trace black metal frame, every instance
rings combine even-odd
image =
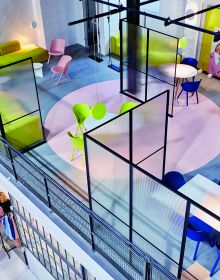
[[[40,231],[38,227],[38,223],[35,219],[37,227],[37,228],[31,224],[31,216],[29,212],[29,219],[27,219],[23,213],[20,212],[17,206],[18,203],[12,195],[10,194],[9,196],[13,206],[13,211],[21,240],[22,242],[22,246],[28,249],[38,260],[39,261],[41,260],[39,256],[40,254],[37,246],[34,246],[36,248],[37,252],[37,256],[33,254],[33,245],[31,242],[32,251],[26,244],[27,243],[27,237],[22,234],[19,228],[22,227],[22,232],[26,231],[23,225],[18,222],[18,217],[32,230],[35,244],[40,243],[42,253],[44,250],[42,246],[42,240],[45,242],[46,246],[49,246],[53,252],[55,266],[56,264],[56,259],[54,255],[54,252],[58,255],[61,260],[66,263],[67,267],[72,269],[76,275],[82,279],[82,280],[86,280],[86,272],[85,268],[81,265],[81,270],[80,272],[70,263],[66,257],[67,254],[66,249],[64,249],[65,253],[65,257],[60,251],[60,245],[57,241],[57,249],[54,245],[53,246],[51,233],[49,233],[50,240],[49,238],[49,240],[45,237],[46,235],[44,227],[41,228],[43,228],[43,232]],[[46,264],[45,260],[44,255],[42,255],[44,262],[43,264],[46,269]],[[51,271],[48,270],[51,274],[52,270],[51,265],[49,260]],[[28,231],[28,235],[31,236],[29,229],[27,229]],[[58,275],[57,265],[56,267],[56,274]],[[38,237],[36,240],[35,233]],[[30,241],[31,239],[32,238],[28,238]],[[58,278],[60,276],[57,276],[57,280]],[[47,250],[48,256],[49,254]],[[25,237],[26,241],[24,239]],[[23,209],[24,211],[24,206]],[[62,266],[62,261],[61,264]],[[62,272],[63,274],[63,269]]]
[[[174,99],[175,90],[176,72],[176,68],[178,56],[178,52],[179,38],[175,37],[176,36],[169,35],[159,31],[151,29],[141,25],[136,25],[132,23],[129,23],[126,18],[120,20],[120,93],[121,93],[137,101],[142,103],[147,101],[148,99],[148,76],[149,76],[164,83],[165,84],[167,84],[172,87],[172,97],[171,108],[169,114],[170,117],[173,117]],[[135,69],[137,72],[146,74],[145,75],[145,100],[142,100],[132,95],[123,88],[123,73],[124,71],[123,66],[127,67],[127,64],[123,63],[124,58],[123,55],[123,22],[125,22],[134,26],[137,26],[137,28],[142,28],[146,30],[147,31],[146,52],[146,67],[145,72],[143,72],[139,69]],[[150,74],[149,73],[149,67],[148,63],[149,59],[149,46],[150,32],[161,34],[170,38],[176,39],[177,44],[176,45],[176,55],[174,71],[173,83],[170,83],[161,79]]]
[[[133,241],[133,232],[135,232],[133,228],[133,172],[134,168],[138,168],[139,171],[143,169],[138,166],[139,163],[135,164],[133,162],[133,111],[147,103],[165,94],[167,97],[165,106],[166,108],[164,130],[165,133],[164,138],[164,147],[161,148],[154,153],[148,156],[150,157],[162,149],[164,149],[163,157],[162,174],[162,178],[163,178],[165,171],[166,150],[167,136],[168,115],[169,101],[169,90],[167,90],[145,102],[137,106],[129,111],[124,113],[93,129],[83,134],[84,135],[85,156],[86,160],[87,182],[88,186],[89,202],[90,210],[93,211],[93,202],[98,203],[100,207],[104,209],[114,217],[128,227],[128,231],[129,241],[131,244]],[[117,157],[125,162],[129,165],[129,220],[128,225],[118,217],[94,198],[92,197],[91,188],[91,182],[89,168],[89,155],[87,143],[87,139],[91,140],[91,141]],[[113,122],[118,119],[125,114],[129,114],[129,159],[125,158],[113,150],[97,140],[90,135],[94,131],[95,131],[109,123]],[[145,267],[145,279],[151,279],[151,263],[146,260]],[[146,170],[143,174],[149,174]],[[150,178],[155,178],[152,174]],[[131,260],[132,262],[132,255],[130,255]],[[91,223],[91,231],[93,229]],[[152,244],[157,250],[158,248]]]
[[[118,9],[122,9],[131,12],[141,15],[159,20],[164,22],[164,25],[167,26],[171,24],[173,24],[191,29],[205,33],[216,36],[219,36],[219,32],[215,32],[202,28],[188,24],[184,23],[178,21],[178,19],[174,20],[170,19],[170,17],[166,18],[161,16],[156,15],[141,11],[133,8],[129,8],[122,5],[118,5],[113,3],[101,0],[93,0],[96,2],[117,8]],[[200,13],[204,13],[207,11],[203,10],[200,10],[202,11],[198,11],[197,14]],[[216,8],[215,6],[214,8]]]
[[[0,112],[0,129],[2,137],[7,140],[4,129],[4,126],[20,119],[33,114],[37,112],[39,113],[40,122],[41,126],[41,130],[43,135],[43,139],[42,140],[35,143],[34,144],[22,149],[21,151],[24,153],[33,149],[46,142],[45,132],[44,129],[42,119],[42,117],[40,105],[38,91],[37,86],[36,79],[33,66],[33,61],[32,57],[29,57],[24,59],[5,65],[0,67],[0,71],[3,69],[10,67],[14,65],[21,64],[19,63],[30,61],[30,63],[32,70],[34,82],[35,89],[37,100],[37,105],[38,109],[28,113],[24,115],[12,120],[8,122],[3,124],[3,123]]]

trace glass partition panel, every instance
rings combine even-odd
[[[93,211],[109,223],[112,227],[117,228],[117,230],[125,236],[128,237],[128,227],[127,227],[129,220],[129,165],[114,155],[110,152],[98,145],[91,140],[87,138],[87,143],[89,170],[90,187],[91,191],[92,205]]]
[[[164,152],[165,130],[165,126],[167,118],[167,97],[168,93],[166,92],[155,98],[132,111],[133,117],[133,162],[137,164],[150,173],[158,178],[162,179],[163,174],[162,173]]]
[[[146,71],[147,49],[147,29],[127,22],[128,21],[122,21],[123,47],[123,57],[122,61],[123,65],[123,90],[127,92],[130,95],[136,98],[141,101],[145,101],[145,75]]]
[[[129,115],[125,114],[98,128],[93,131],[89,132],[90,136],[106,146],[108,148],[109,148],[117,153],[127,159],[129,159]]]
[[[174,85],[175,69],[176,61],[177,57],[178,39],[174,37],[169,36],[169,35],[158,32],[157,31],[149,30],[149,39],[148,62],[148,75],[152,76],[163,81]]]
[[[151,252],[155,260],[169,271],[175,275],[177,275],[177,271],[180,255],[186,207],[186,201],[159,183],[137,170],[133,168],[133,222],[134,242],[136,245],[147,253]]]
[[[0,69],[0,111],[7,140],[18,149],[26,149],[44,139],[43,131],[41,121],[40,111],[37,92],[32,64],[32,59],[27,59],[11,64]]]

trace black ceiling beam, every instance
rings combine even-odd
[[[108,5],[108,6],[112,6],[118,8],[122,6],[123,8],[123,10],[132,11],[135,13],[138,13],[144,16],[145,16],[159,20],[163,21],[165,26],[167,26],[171,24],[179,25],[180,26],[195,30],[201,32],[216,36],[219,36],[219,33],[195,26],[177,21],[173,22],[172,21],[169,17],[167,18],[162,17],[157,15],[152,14],[125,7],[121,5],[114,4],[106,1],[100,0],[94,0],[95,2]]]
[[[88,17],[78,20],[71,22],[68,23],[68,26],[72,26],[73,25],[82,23],[88,21],[92,20],[106,16],[107,16],[111,15],[116,14],[124,10],[125,9],[121,7],[118,9],[113,9],[107,12],[96,15],[92,17]]]
[[[70,26],[78,24],[92,20],[97,18],[101,18],[102,17],[111,15],[116,14],[125,10],[125,7],[122,5],[112,4],[111,6],[115,7],[118,9],[114,9],[109,11],[105,13],[102,13],[93,17],[87,17],[79,20],[73,21],[68,23],[68,26]],[[149,4],[153,2],[160,1],[158,0],[150,0],[143,2],[138,5],[134,6],[136,7],[136,6],[138,7],[144,5]],[[105,4],[107,3],[102,3]]]
[[[212,6],[202,10],[198,11],[194,13],[189,14],[185,16],[172,20],[171,19],[171,23],[168,24],[170,24],[180,21],[185,20],[185,19],[193,17],[193,16],[208,12],[209,11],[214,10],[212,9],[220,8],[220,4],[217,5],[213,6]]]
[[[136,7],[138,7],[149,4],[151,3],[161,1],[159,0],[149,0],[147,1],[139,3],[141,4],[136,5]]]

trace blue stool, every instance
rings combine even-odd
[[[188,96],[189,92],[193,93],[192,95],[193,97],[194,93],[196,93],[197,103],[197,104],[199,103],[198,96],[198,89],[200,85],[201,81],[202,80],[194,82],[185,82],[181,84],[182,88],[182,89],[178,96],[177,95],[177,99],[178,99],[184,90],[186,93],[186,103],[188,107]]]
[[[185,184],[185,180],[182,174],[176,171],[172,171],[167,173],[166,173],[163,178],[163,180],[164,184],[175,190],[177,190]]]
[[[181,64],[185,64],[193,67],[197,69],[198,65],[198,61],[194,58],[188,57],[190,58],[186,58],[182,60]]]

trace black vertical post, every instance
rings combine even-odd
[[[145,83],[145,103],[147,100],[148,84],[148,72],[149,64],[148,66],[149,62],[149,47],[150,31],[151,30],[147,29],[147,35],[146,50],[146,68]]]
[[[176,75],[176,69],[177,65],[178,53],[179,39],[177,39],[176,55],[175,70],[174,76],[174,80],[173,83],[174,81],[173,91],[172,98],[171,113],[171,117],[173,117],[174,104],[175,98],[175,93],[177,85],[176,80],[177,82]]]
[[[144,280],[151,280],[152,278],[151,263],[148,261],[146,261],[144,269]]]
[[[162,180],[165,174],[166,164],[166,158],[167,142],[167,138],[168,122],[169,106],[169,98],[170,92],[171,91],[167,90],[167,96],[166,111],[165,122],[165,126],[164,131],[165,129],[164,140],[164,149],[163,158],[162,175]]]
[[[3,146],[8,149],[5,150],[9,153],[8,154],[11,164],[14,176],[16,181],[18,180],[16,170],[14,165],[13,158],[11,151],[11,149],[7,144],[3,142]],[[1,115],[0,113],[0,131],[3,138],[3,139],[7,140],[6,137],[5,130],[4,132],[4,127]]]
[[[185,249],[186,242],[186,238],[188,223],[190,213],[190,209],[191,203],[187,200],[186,204],[186,208],[184,224],[182,239],[180,254],[179,264],[177,278],[180,279],[181,277],[182,270],[183,268],[183,264]]]
[[[119,24],[120,40],[120,93],[123,93],[124,92],[123,85],[123,21],[124,20],[120,19]]]
[[[137,55],[138,45],[138,28],[140,19],[140,15],[128,9],[127,14],[127,23],[128,21],[127,29],[128,27],[127,34],[127,48],[128,68],[127,72],[128,71],[127,75],[128,79],[128,92],[135,94],[137,93],[137,88],[138,84],[137,82],[138,76],[137,72],[138,66],[138,59]],[[139,0],[127,0],[127,7],[131,9],[134,9],[138,11],[141,10],[139,6],[140,2]]]
[[[89,205],[91,212],[92,210],[92,204],[91,189],[90,178],[89,165],[88,156],[87,141],[87,137],[85,133],[84,135],[84,140],[85,156],[86,167],[87,181],[88,189],[89,201]],[[92,250],[95,251],[95,245],[93,235],[93,220],[90,214],[89,216],[90,226],[91,240]]]
[[[133,222],[133,183],[133,169],[132,165],[133,159],[133,110],[130,110],[129,113],[129,159],[130,163],[129,170],[129,241],[132,242],[132,238]]]
[[[84,267],[85,266],[80,265],[81,275],[82,280],[87,280],[86,273],[87,275],[86,270]]]
[[[46,191],[48,203],[48,207],[51,208],[51,204],[49,191],[48,187],[47,180],[44,175],[44,183]]]
[[[46,139],[43,125],[41,112],[39,98],[37,86],[35,75],[33,65],[33,60],[34,59],[30,58],[31,62],[32,72],[33,74],[35,87],[37,99],[38,107],[40,119],[41,127],[43,135],[43,137],[44,139],[42,140],[46,141]]]
[[[4,132],[4,127],[1,115],[0,113],[0,131],[3,138],[6,139],[5,130]]]

